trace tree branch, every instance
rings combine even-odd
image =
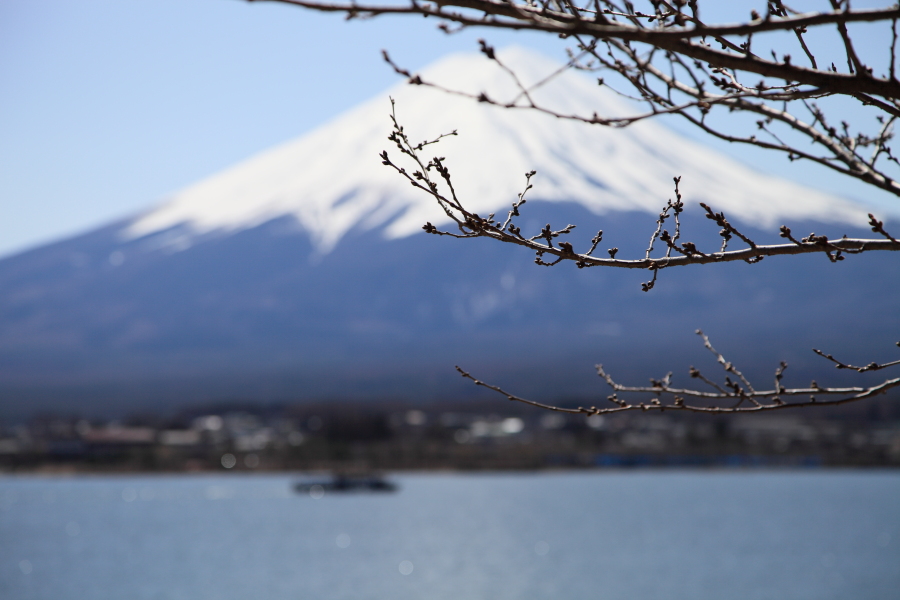
[[[436,157],[427,163],[418,155],[422,145],[412,145],[394,113],[393,118],[394,129],[389,139],[419,167],[412,174],[392,160],[386,150],[381,155],[383,164],[392,168],[412,185],[432,197],[456,225],[459,233],[445,232],[429,222],[422,227],[427,233],[464,238],[485,237],[525,247],[535,252],[537,265],[553,266],[564,261],[574,262],[577,267],[606,267],[651,270],[654,275],[652,281],[642,285],[644,291],[652,290],[659,270],[673,267],[742,261],[753,264],[771,256],[825,253],[832,262],[844,261],[844,254],[856,254],[873,251],[900,251],[900,242],[884,233],[882,238],[856,239],[844,237],[833,240],[813,233],[799,240],[792,237],[790,228],[782,226],[780,235],[792,241],[787,244],[758,245],[730,224],[723,213],[717,213],[703,203],[707,218],[723,228],[720,233],[726,243],[734,235],[749,246],[742,249],[719,251],[703,252],[692,242],[674,243],[681,234],[679,222],[674,239],[662,226],[671,209],[676,216],[684,209],[679,186],[680,178],[675,179],[676,202],[670,202],[662,211],[644,257],[632,259],[618,258],[617,251],[609,251],[610,258],[592,256],[599,239],[584,253],[577,252],[569,242],[553,243],[554,239],[568,234],[576,227],[572,224],[555,231],[549,223],[537,234],[530,237],[523,236],[515,220],[521,213],[526,194],[533,186],[534,170],[526,174],[526,186],[503,222],[481,216],[467,209],[452,184],[452,177],[443,157]],[[658,238],[668,246],[663,256],[652,257],[653,241]],[[884,232],[882,223],[870,217],[874,232]],[[430,177],[431,171],[438,172],[446,192],[441,191],[442,185]],[[548,255],[557,259],[549,263],[543,259]],[[670,254],[674,249],[678,256]]]
[[[510,400],[554,411],[575,414],[594,415],[630,411],[680,411],[723,414],[767,412],[792,408],[801,408],[809,406],[833,406],[855,402],[881,394],[900,386],[900,378],[887,379],[876,385],[865,387],[822,387],[813,381],[809,387],[786,388],[781,385],[782,375],[787,364],[782,362],[776,372],[776,388],[769,390],[755,390],[739,371],[710,345],[707,337],[698,330],[704,341],[704,345],[712,351],[728,372],[737,374],[744,387],[726,377],[724,386],[720,386],[704,377],[692,366],[689,371],[690,377],[700,379],[712,386],[716,391],[709,392],[670,385],[671,373],[661,380],[651,380],[651,386],[627,386],[617,383],[600,365],[596,366],[598,374],[614,391],[606,400],[616,406],[598,408],[597,406],[570,408],[561,407],[522,398],[499,387],[480,380],[458,366],[457,371],[476,385],[489,389],[506,397]],[[648,401],[627,401],[619,397],[619,393],[652,396]],[[900,364],[900,361],[882,364],[878,368]],[[735,401],[733,405],[727,406],[723,404],[724,400]],[[814,350],[818,354],[836,362],[830,356]],[[809,397],[804,400],[785,400],[799,397]],[[838,363],[839,368],[856,368],[843,365]],[[690,402],[685,398],[692,398],[701,402]],[[858,368],[862,371],[876,369]]]

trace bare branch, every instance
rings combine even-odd
[[[496,386],[480,380],[458,366],[457,371],[478,386],[486,388],[505,396],[511,400],[554,411],[576,414],[595,415],[637,410],[678,411],[705,413],[752,413],[810,406],[833,406],[855,402],[881,394],[891,389],[900,387],[900,378],[887,379],[876,385],[865,387],[822,387],[814,382],[807,388],[785,388],[781,383],[787,363],[782,362],[776,372],[774,390],[755,390],[745,378],[711,346],[707,337],[698,331],[706,346],[729,373],[736,374],[744,384],[744,388],[726,377],[725,385],[721,386],[705,378],[694,368],[690,367],[690,376],[707,382],[715,391],[705,391],[671,386],[671,373],[661,380],[651,380],[652,386],[627,386],[617,383],[600,365],[596,366],[598,374],[613,389],[613,394],[606,399],[616,407],[588,407],[566,408],[525,399]],[[818,354],[838,363],[838,368],[851,368],[859,371],[874,370],[900,364],[898,360],[875,367],[852,367],[839,362],[815,349]],[[643,396],[651,395],[651,400],[630,402],[621,398],[618,394],[635,394]],[[808,398],[803,400],[786,401],[781,398]],[[725,406],[722,401],[734,401],[733,405]],[[699,402],[689,402],[685,398],[693,398]],[[822,401],[815,396],[828,398]]]
[[[640,42],[724,68],[737,70],[812,86],[834,93],[848,94],[858,92],[889,98],[900,97],[900,82],[887,78],[865,77],[796,66],[787,61],[765,60],[745,52],[737,53],[725,43],[725,50],[715,50],[702,40],[709,37],[722,41],[731,36],[742,36],[771,31],[794,31],[798,28],[835,24],[842,27],[851,22],[878,22],[896,19],[900,14],[897,7],[865,11],[843,10],[776,19],[755,20],[745,24],[708,26],[693,18],[689,27],[685,19],[671,27],[664,24],[650,25],[650,16],[629,11],[630,23],[612,22],[600,13],[568,2],[556,3],[562,10],[530,4],[527,0],[519,2],[506,2],[499,0],[442,0],[438,3],[412,1],[408,4],[382,5],[361,5],[353,3],[334,3],[299,0],[266,0],[326,12],[341,12],[352,18],[397,14],[410,14],[432,16],[468,26],[483,26],[498,29],[524,29],[568,36],[586,35],[599,39],[614,39],[627,42]],[[463,12],[450,11],[448,7],[463,9]],[[611,6],[611,1],[600,4]],[[594,17],[586,18],[592,11]]]
[[[817,349],[813,349],[812,351],[821,356],[834,363],[838,369],[847,369],[856,371],[861,373],[863,372],[880,370],[891,366],[900,365],[900,360],[884,363],[880,363],[872,362],[867,365],[860,367],[844,363],[834,358],[831,354],[827,354]],[[896,344],[900,347],[900,341]]]
[[[556,230],[549,224],[530,238],[523,235],[514,218],[520,217],[526,194],[533,186],[534,171],[526,173],[526,186],[502,223],[490,218],[485,219],[465,207],[464,200],[458,197],[444,158],[436,157],[427,162],[418,154],[422,146],[411,144],[394,114],[394,129],[389,139],[419,167],[412,174],[392,160],[385,151],[381,156],[383,164],[392,168],[414,186],[431,196],[457,226],[458,233],[445,232],[429,222],[423,228],[427,233],[463,238],[485,237],[525,247],[535,252],[535,263],[542,266],[553,266],[570,260],[578,267],[607,267],[651,270],[653,278],[641,286],[645,292],[654,287],[660,270],[680,266],[744,261],[751,264],[761,261],[764,257],[816,253],[825,253],[833,263],[844,260],[843,254],[856,254],[873,251],[900,251],[900,242],[886,233],[881,222],[870,217],[873,230],[882,234],[883,238],[857,239],[843,237],[835,240],[813,234],[798,240],[791,236],[789,227],[781,226],[781,236],[790,239],[790,244],[759,245],[733,226],[724,215],[701,203],[707,217],[721,227],[720,234],[725,242],[719,251],[703,252],[691,241],[680,243],[663,228],[664,221],[672,215],[676,217],[676,236],[682,236],[678,215],[684,210],[680,186],[681,178],[675,178],[676,201],[670,200],[660,213],[644,257],[633,259],[617,258],[618,249],[611,250],[609,259],[592,255],[602,236],[596,237],[587,251],[580,254],[568,241],[554,243],[554,239],[568,234],[575,228],[573,224]],[[726,251],[726,243],[735,235],[749,247]],[[657,257],[651,256],[656,238],[667,244],[664,255]],[[446,191],[428,174],[433,170],[437,172]]]

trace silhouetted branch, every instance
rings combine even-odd
[[[475,384],[503,395],[511,400],[550,410],[567,413],[591,415],[640,410],[681,411],[708,413],[749,413],[815,406],[834,406],[858,401],[878,395],[900,386],[900,378],[889,379],[870,387],[821,387],[814,380],[808,387],[785,388],[781,383],[787,364],[782,361],[775,373],[775,388],[770,390],[758,390],[720,353],[713,348],[707,336],[698,330],[706,348],[713,353],[726,372],[736,376],[739,381],[735,381],[726,375],[723,386],[713,382],[691,365],[688,375],[707,384],[715,391],[704,391],[682,387],[676,387],[671,384],[671,372],[661,380],[651,380],[651,386],[627,386],[617,383],[600,364],[596,366],[597,373],[614,391],[605,399],[615,407],[588,407],[566,408],[533,401],[520,397],[501,388],[478,379],[458,366],[457,371]],[[874,370],[900,364],[900,360],[862,368],[845,365],[815,349],[817,354],[836,362],[839,368],[848,368],[860,371]],[[618,394],[635,394],[652,397],[646,401],[627,401]],[[733,401],[732,405],[726,406],[724,401]],[[792,400],[800,397],[808,397],[802,400]]]
[[[850,369],[861,373],[863,372],[880,370],[891,366],[900,365],[900,360],[884,363],[880,363],[872,362],[865,366],[860,367],[846,364],[834,358],[831,354],[827,354],[817,349],[813,349],[814,352],[819,355],[834,363],[838,369]],[[900,342],[896,342],[898,346],[900,346]]]
[[[386,150],[381,155],[383,164],[392,168],[414,186],[432,197],[456,226],[457,232],[444,231],[429,222],[422,228],[429,233],[460,238],[485,237],[526,247],[535,252],[535,263],[542,266],[554,266],[564,261],[573,261],[578,268],[593,267],[608,267],[651,270],[653,279],[641,285],[644,292],[654,288],[660,270],[680,266],[744,261],[753,265],[768,256],[824,253],[833,262],[844,260],[844,254],[857,254],[870,251],[900,251],[900,242],[885,232],[881,222],[870,216],[873,231],[883,234],[881,238],[856,239],[844,237],[832,240],[826,236],[813,234],[798,240],[792,236],[790,228],[782,225],[780,235],[790,240],[790,244],[758,245],[728,221],[725,215],[702,203],[707,218],[721,227],[722,247],[717,251],[704,252],[692,241],[676,242],[683,234],[678,216],[684,209],[680,187],[681,177],[675,178],[675,201],[669,200],[659,215],[644,257],[630,259],[618,258],[618,248],[608,250],[609,259],[592,255],[602,238],[602,231],[593,240],[586,252],[578,252],[570,242],[553,240],[571,233],[575,226],[571,224],[556,230],[549,223],[535,235],[525,237],[516,223],[526,201],[526,193],[533,188],[534,171],[525,174],[525,186],[502,222],[490,215],[486,218],[468,210],[452,184],[452,177],[444,157],[435,157],[426,162],[418,152],[425,144],[412,144],[392,111],[393,130],[389,138],[401,152],[412,160],[416,168],[412,173],[392,160]],[[735,236],[748,246],[742,249],[726,250],[727,244]],[[665,254],[653,258],[654,243],[657,239],[666,244]],[[671,235],[663,226],[670,216],[675,219],[675,234]]]

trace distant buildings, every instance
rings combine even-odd
[[[796,414],[720,418],[677,415],[598,415],[589,418],[510,405],[486,405],[427,404],[416,407],[375,404],[349,405],[339,403],[289,406],[266,410],[222,409],[155,422],[98,423],[76,418],[44,417],[23,425],[0,427],[0,469],[7,471],[50,470],[137,471],[375,469],[517,469],[658,466],[734,466],[799,465],[900,466],[900,421],[851,421],[832,419],[807,420]]]

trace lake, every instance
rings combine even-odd
[[[0,476],[0,597],[7,599],[218,599],[490,600],[675,599],[900,599],[900,471],[693,471],[603,471],[525,474],[407,474],[390,477],[401,488],[393,494],[297,494],[291,485],[300,478],[288,475]]]

